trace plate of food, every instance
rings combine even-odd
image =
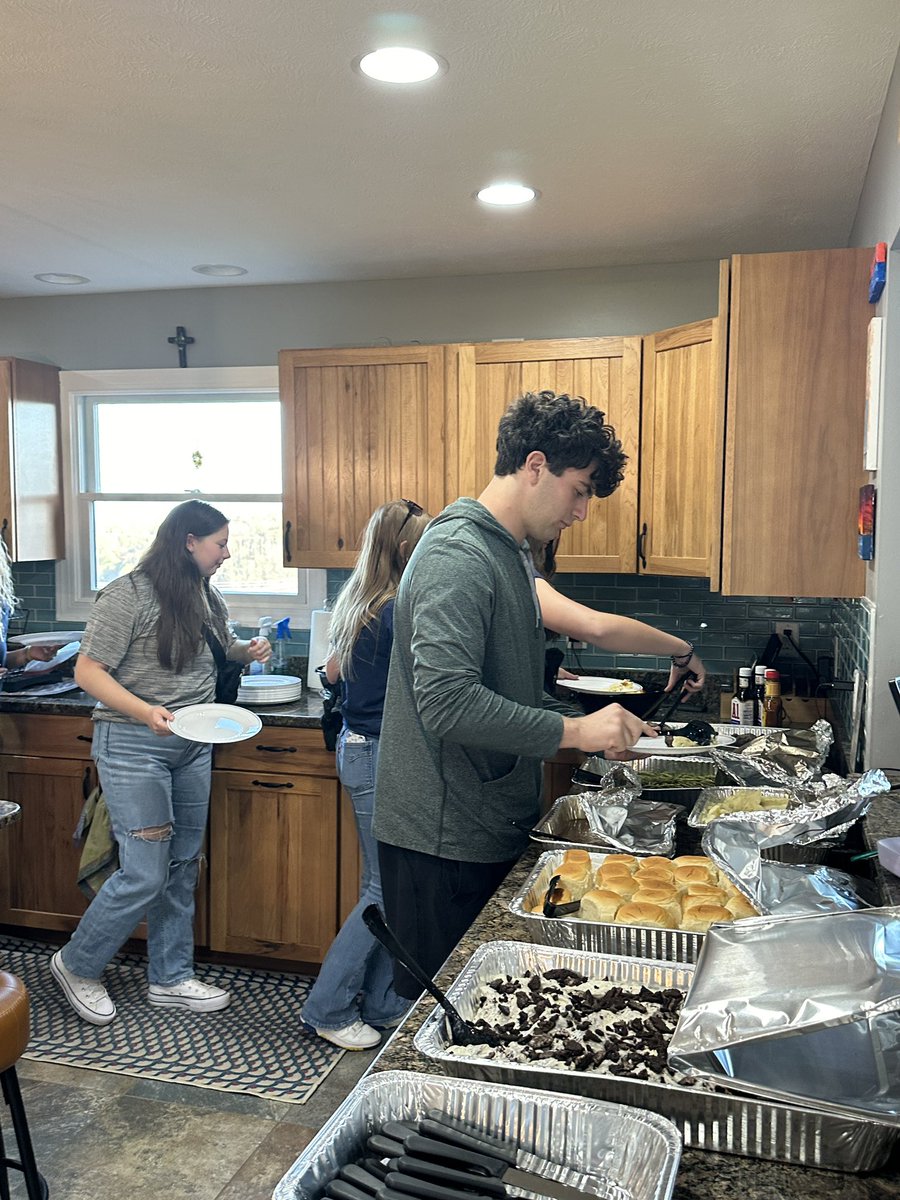
[[[556,681],[558,686],[566,687],[572,690],[589,694],[609,695],[626,694],[639,694],[644,692],[643,687],[634,681],[627,679],[618,679],[605,677],[586,676],[573,679],[560,679]]]
[[[631,748],[631,752],[642,755],[658,755],[662,756],[693,755],[707,753],[712,749],[723,748],[734,744],[736,739],[735,735],[718,732],[706,722],[694,721],[680,727],[669,728],[666,733],[655,737],[643,737]]]

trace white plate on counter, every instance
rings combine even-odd
[[[211,703],[189,706],[179,710],[167,724],[173,733],[189,741],[213,744],[224,744],[241,741],[253,736],[262,729],[262,721],[255,713],[235,705]]]
[[[557,685],[590,694],[629,695],[642,694],[644,690],[642,686],[634,681],[604,677],[597,677],[585,676],[574,680],[562,679],[557,679]]]
[[[80,644],[83,634],[83,630],[51,631],[21,635],[9,635],[8,643],[28,647],[63,646],[76,641]]]
[[[631,748],[630,752],[635,754],[661,756],[699,755],[734,744],[736,737],[730,734],[717,733],[714,744],[706,746],[697,745],[685,746],[670,746],[666,744],[664,736],[640,738],[637,744]]]

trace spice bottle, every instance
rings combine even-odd
[[[765,692],[761,722],[764,727],[777,727],[782,725],[784,713],[781,697],[780,673],[774,669],[767,669],[765,675]]]
[[[739,671],[739,685],[732,702],[731,717],[730,724],[751,726],[754,724],[755,704],[752,681],[752,667],[742,667]]]

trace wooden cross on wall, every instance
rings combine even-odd
[[[176,346],[178,350],[180,367],[187,367],[186,350],[187,346],[195,342],[194,338],[186,334],[185,326],[177,325],[175,336],[167,338],[168,343]]]

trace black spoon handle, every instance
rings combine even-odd
[[[423,988],[447,1011],[462,1019],[455,1008],[446,996],[402,945],[387,925],[377,905],[371,904],[362,913],[365,924],[373,934],[406,968]]]

